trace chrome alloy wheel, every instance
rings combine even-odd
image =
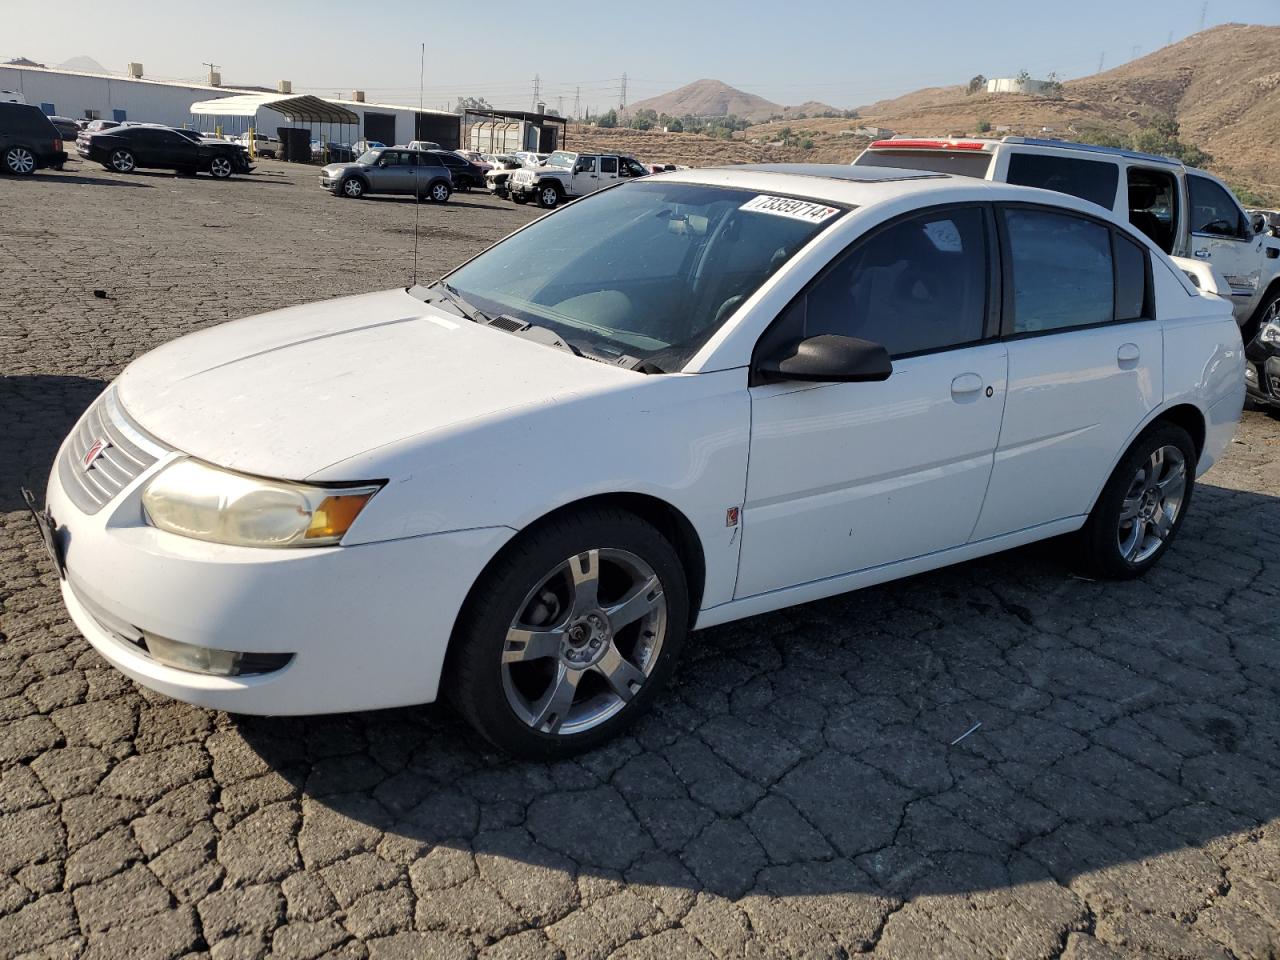
[[[135,167],[135,160],[132,154],[126,150],[115,150],[110,157],[110,164],[112,168],[118,172],[125,173],[132,172]]]
[[[225,178],[230,176],[232,172],[232,165],[230,159],[223,157],[215,157],[211,162],[210,171],[213,176],[219,178]]]
[[[1176,446],[1166,445],[1154,451],[1149,459],[1140,466],[1129,487],[1121,506],[1117,531],[1117,541],[1121,555],[1131,564],[1137,565],[1151,557],[1162,545],[1174,527],[1184,502],[1187,483],[1186,464],[1182,453]]]
[[[559,194],[555,187],[547,186],[542,189],[541,194],[541,202],[542,206],[549,208],[555,207],[559,200]]]
[[[668,609],[661,582],[648,563],[629,551],[607,548],[590,550],[561,562],[525,596],[507,632],[501,666],[504,691],[510,708],[527,726],[544,734],[571,735],[590,730],[619,713],[639,691],[658,663],[667,629]]]
[[[448,200],[449,196],[449,189],[444,183],[438,183],[432,187],[431,194],[433,200],[437,202],[444,202]]]
[[[35,169],[36,162],[33,153],[25,147],[15,146],[9,149],[5,156],[6,165],[11,172],[17,175],[27,175],[32,173]]]
[[[359,198],[364,193],[364,187],[362,182],[358,179],[353,177],[346,180],[342,183],[342,189],[345,195],[352,198]]]

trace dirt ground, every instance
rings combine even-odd
[[[477,195],[419,209],[400,199],[345,201],[320,192],[314,170],[267,162],[252,177],[225,183],[160,174],[119,176],[79,163],[26,180],[0,179],[0,826],[0,957],[169,958],[593,958],[990,957],[1275,957],[1280,948],[1280,602],[1274,531],[1280,528],[1280,419],[1248,411],[1227,457],[1199,485],[1179,542],[1147,578],[1121,585],[1079,578],[1054,542],[694,634],[671,689],[633,733],[582,759],[550,765],[516,763],[490,753],[444,706],[300,719],[241,718],[190,707],[139,688],[105,664],[69,623],[37,534],[16,493],[22,483],[42,490],[59,442],[96,394],[136,355],[191,330],[268,309],[409,282],[415,212],[422,216],[421,276],[432,277],[538,213]]]

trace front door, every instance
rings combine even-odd
[[[384,150],[376,163],[376,170],[372,178],[376,192],[403,194],[413,193],[418,179],[425,173],[417,169],[414,152],[405,150]]]
[[[1187,177],[1190,211],[1191,255],[1198,259],[1209,261],[1226,279],[1231,291],[1231,297],[1238,321],[1244,322],[1251,316],[1260,294],[1262,237],[1254,235],[1244,211],[1226,189],[1208,177],[1188,172]]]
[[[986,206],[972,205],[936,209],[895,221],[851,245],[787,310],[762,340],[762,346],[833,332],[883,343],[893,357],[893,373],[884,382],[819,384],[771,383],[751,387],[752,427],[739,574],[735,596],[740,598],[879,566],[965,544],[977,520],[988,482],[1005,399],[1006,353],[1004,343],[983,341],[993,327],[994,310],[987,297],[992,281],[994,222]]]
[[[586,195],[598,189],[599,180],[598,165],[599,157],[587,155],[580,155],[576,161],[571,179],[571,188],[573,196],[577,197]]]
[[[1009,353],[1009,390],[989,490],[973,539],[980,540],[1087,514],[1130,435],[1163,399],[1163,340],[1159,325],[1154,322],[1147,249],[1101,221],[1061,211],[1019,206],[1005,210],[1009,296],[1003,326]]]

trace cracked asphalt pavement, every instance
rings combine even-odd
[[[1249,410],[1226,459],[1200,483],[1179,541],[1156,570],[1138,583],[1098,583],[1078,578],[1056,542],[694,634],[671,689],[631,735],[576,761],[532,766],[492,755],[445,706],[301,719],[240,718],[187,706],[141,689],[107,666],[68,622],[36,530],[16,493],[22,483],[42,491],[58,442],[108,379],[145,350],[202,326],[288,304],[401,285],[410,277],[414,205],[398,200],[343,201],[320,193],[313,170],[266,162],[250,180],[115,175],[75,162],[64,172],[0,181],[0,916],[0,958],[578,958],[991,957],[1275,957],[1280,951],[1280,622],[1280,420]],[[465,194],[446,207],[422,207],[422,275],[435,275],[538,212]]]

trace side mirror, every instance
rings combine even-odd
[[[1255,236],[1264,232],[1266,228],[1267,224],[1266,218],[1261,214],[1253,214],[1250,219],[1251,234]]]
[[[812,337],[787,346],[777,355],[764,358],[757,364],[756,371],[760,379],[765,381],[858,382],[884,381],[892,374],[892,364],[888,353],[883,345],[859,338],[827,334]]]

